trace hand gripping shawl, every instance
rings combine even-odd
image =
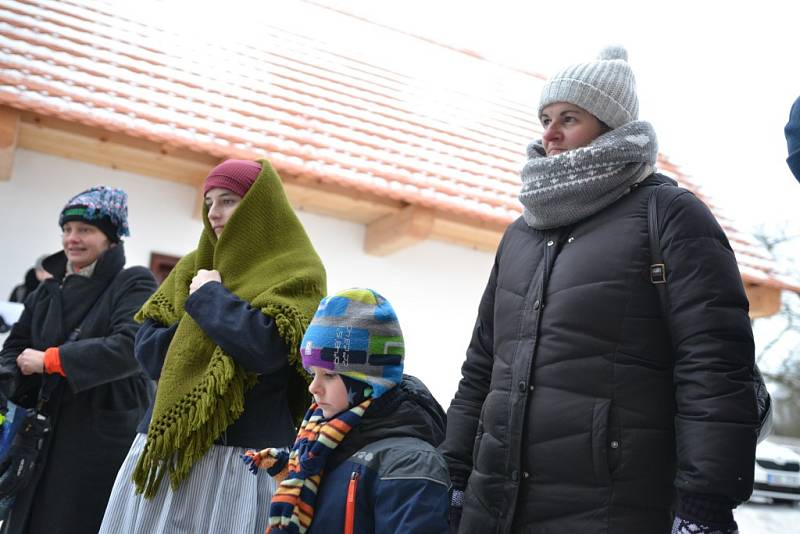
[[[279,178],[267,160],[261,160],[262,171],[233,214],[218,240],[208,221],[206,208],[203,215],[204,227],[197,249],[181,259],[160,287],[135,316],[138,321],[150,319],[167,326],[179,323],[167,353],[160,378],[146,444],[132,476],[138,491],[148,499],[154,496],[165,474],[169,474],[173,490],[187,476],[192,466],[209,450],[213,443],[244,411],[244,391],[256,383],[258,376],[247,372],[213,342],[184,309],[192,279],[199,269],[217,269],[227,289],[274,319],[280,335],[290,349],[288,357],[294,372],[287,386],[293,415],[299,422],[308,405],[307,378],[299,354],[299,345],[308,324],[326,290],[326,278],[323,266],[300,222],[289,204]]]

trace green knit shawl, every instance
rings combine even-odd
[[[154,496],[166,473],[174,490],[188,474],[191,468],[210,448],[214,442],[244,411],[244,392],[256,383],[258,376],[247,372],[213,342],[184,309],[192,279],[199,269],[217,269],[227,289],[274,319],[280,335],[290,349],[289,358],[292,378],[287,385],[292,412],[297,421],[301,420],[309,401],[306,390],[307,376],[302,367],[299,345],[306,328],[326,290],[326,277],[323,265],[286,197],[279,177],[267,160],[261,160],[262,171],[229,220],[218,240],[209,223],[206,207],[203,218],[205,227],[196,250],[181,259],[163,283],[135,316],[139,322],[150,319],[167,326],[179,323],[163,364],[145,447],[134,470],[133,479],[138,492],[149,498]]]

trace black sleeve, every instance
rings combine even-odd
[[[445,440],[439,448],[447,462],[453,484],[456,489],[465,490],[472,467],[473,449],[482,407],[489,390],[494,359],[493,325],[494,305],[497,275],[497,258],[480,303],[477,317],[472,336],[461,371],[462,375],[457,391],[447,411],[447,428]]]
[[[136,312],[156,289],[156,285],[151,273],[143,267],[134,267],[120,273],[114,283],[108,329],[106,336],[81,339],[73,342],[66,342],[59,347],[60,361],[68,382],[74,393],[137,374],[142,370],[133,355],[134,339],[139,326],[132,318]]]
[[[31,346],[31,328],[33,299],[27,301],[27,303],[19,319],[13,326],[0,351],[0,396],[0,404],[5,412],[5,401],[14,394],[17,382],[22,376],[16,363],[16,359],[23,350]]]
[[[274,319],[266,315],[226,289],[220,282],[210,282],[203,285],[188,298],[185,304],[185,309],[211,339],[247,371],[262,374],[271,374],[288,365],[288,350],[278,331]]]
[[[161,371],[166,355],[168,349],[179,323],[177,322],[170,327],[166,327],[148,318],[141,326],[136,335],[134,345],[134,356],[144,370],[148,377],[154,380],[159,380]]]
[[[753,376],[754,344],[748,310],[749,306],[734,254],[723,231],[706,206],[693,195],[685,191],[673,197],[667,206],[659,205],[662,254],[667,268],[667,318],[675,354],[674,379],[676,409],[675,424],[677,460],[676,487],[682,493],[726,497],[735,502],[745,501],[752,492],[758,418]]]

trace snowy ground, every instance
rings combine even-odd
[[[740,534],[785,533],[800,533],[800,502],[793,505],[779,504],[771,504],[768,499],[760,499],[740,506],[733,512],[740,529]],[[800,439],[775,436],[769,436],[769,441],[780,443],[793,449],[800,454]]]
[[[733,512],[739,527],[740,534],[786,534],[800,532],[800,506],[794,505],[774,504],[749,502],[740,506]]]

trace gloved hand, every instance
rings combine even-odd
[[[448,519],[450,528],[449,530],[451,534],[457,534],[460,524],[461,516],[463,508],[463,491],[454,488],[451,492],[450,499],[450,505],[448,515]]]
[[[248,450],[240,456],[244,463],[253,474],[257,474],[258,469],[266,469],[270,476],[280,483],[288,476],[288,467],[289,453],[285,450],[273,448],[268,448],[260,451]]]
[[[671,534],[739,534],[738,525],[734,522],[728,525],[707,524],[683,519],[676,515],[672,529]]]

